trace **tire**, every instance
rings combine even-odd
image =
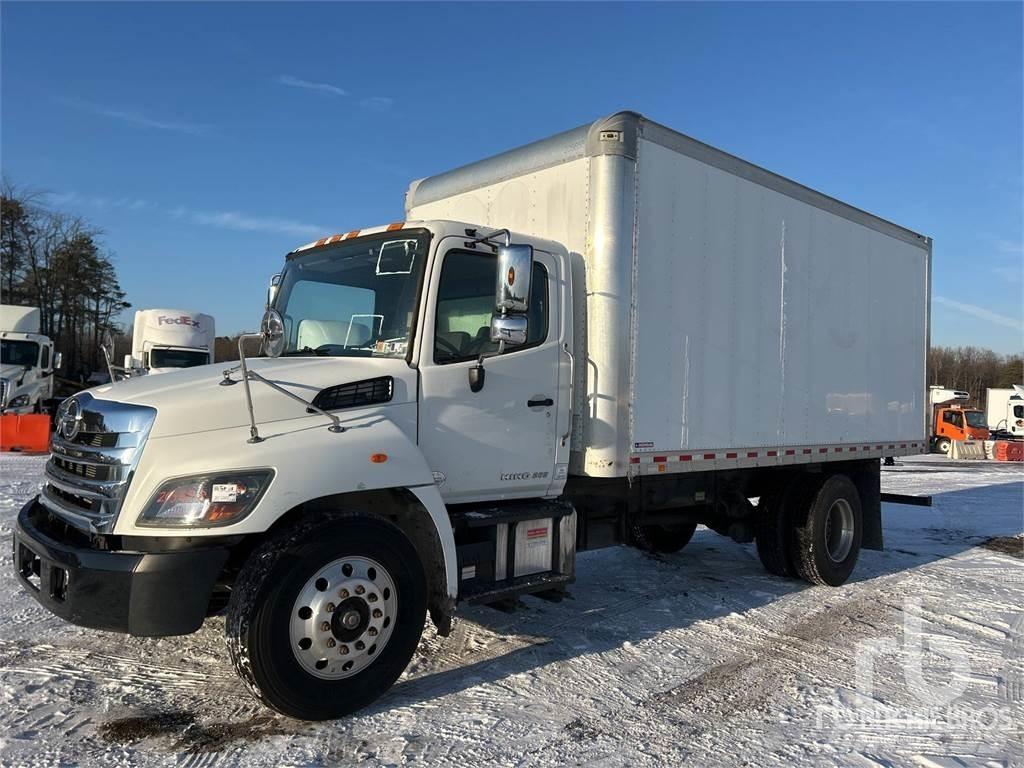
[[[792,532],[791,507],[793,500],[799,489],[800,480],[794,480],[784,488],[768,493],[761,499],[756,522],[755,539],[757,553],[762,564],[769,573],[784,577],[791,577],[796,575],[791,549]]]
[[[633,533],[633,545],[646,551],[666,554],[680,551],[691,541],[698,523],[682,523],[669,526],[659,525],[635,526]]]
[[[839,586],[846,582],[855,567],[860,551],[863,532],[862,510],[858,492],[852,481],[844,475],[836,474],[818,483],[807,484],[792,506],[793,522],[791,542],[792,563],[797,574],[809,583],[818,585]]]
[[[936,449],[939,453],[943,454],[948,455],[951,449],[951,440],[946,437],[941,437],[936,442]]]
[[[325,720],[341,717],[368,705],[388,689],[405,669],[419,642],[425,620],[427,593],[423,566],[416,549],[401,530],[387,521],[347,515],[316,524],[301,524],[267,541],[252,553],[234,583],[225,625],[226,644],[235,670],[260,702],[282,714],[304,720]]]

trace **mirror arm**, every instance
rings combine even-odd
[[[242,380],[250,422],[250,439],[246,442],[253,443],[258,443],[264,441],[259,435],[256,423],[249,381],[249,373],[246,364],[246,360],[243,346],[246,339],[258,338],[262,339],[262,334],[256,334],[241,334],[238,339],[239,361],[239,368],[242,374]],[[228,380],[226,373],[225,380]]]
[[[240,335],[238,340],[239,358],[239,366],[224,371],[224,379],[220,384],[238,383],[230,379],[230,374],[238,369],[242,372],[241,380],[243,384],[250,423],[250,434],[249,443],[258,443],[264,440],[259,434],[255,418],[250,385],[251,380],[259,381],[329,419],[332,423],[328,430],[335,433],[343,433],[348,429],[340,424],[340,418],[321,409],[313,404],[273,382],[247,367],[243,345],[245,340],[252,339],[263,339],[262,333]]]
[[[332,423],[328,430],[335,433],[343,433],[348,429],[341,425],[339,417],[324,410],[316,406],[310,402],[267,379],[258,373],[250,370],[247,374],[249,378],[260,381],[275,390],[304,405],[310,410],[320,414],[331,421]]]

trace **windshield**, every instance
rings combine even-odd
[[[0,344],[0,363],[5,364],[27,366],[33,367],[37,364],[39,352],[39,346],[36,342],[15,340],[2,340]]]
[[[274,306],[283,315],[287,342],[284,355],[406,357],[428,244],[428,235],[424,233],[395,232],[316,249],[290,258],[282,277]]]
[[[209,364],[210,360],[210,353],[204,350],[191,350],[156,348],[150,352],[150,368],[184,368]]]
[[[986,420],[983,412],[979,411],[966,411],[965,415],[968,426],[974,428],[987,428]]]

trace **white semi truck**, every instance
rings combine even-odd
[[[986,394],[986,409],[985,414],[989,430],[1000,435],[1007,435],[1012,438],[1024,438],[1024,385],[1015,385],[1011,388],[988,388]]]
[[[54,370],[61,365],[61,354],[54,352],[54,344],[47,336],[40,334],[40,313],[39,308],[10,305],[0,305],[0,413],[13,414],[42,413],[53,396],[54,382]]]
[[[124,362],[125,373],[130,376],[168,372],[190,367],[205,365],[214,362],[215,323],[213,317],[207,314],[179,309],[147,309],[137,311],[134,316],[131,354],[126,356]]]
[[[21,510],[15,532],[15,566],[29,592],[54,613],[81,625],[148,636],[188,634],[225,606],[228,655],[250,690],[271,708],[300,719],[334,718],[369,704],[395,681],[414,654],[428,613],[441,634],[448,634],[457,605],[562,590],[574,580],[576,552],[625,543],[670,552],[684,547],[698,524],[755,547],[769,572],[828,586],[845,583],[863,548],[882,548],[879,458],[927,451],[925,361],[929,330],[930,240],[633,114],[623,113],[413,184],[406,195],[406,221],[323,237],[288,254],[261,326],[262,355],[229,368],[199,367],[156,381],[143,377],[83,392],[63,405],[41,494]]]

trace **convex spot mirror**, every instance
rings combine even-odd
[[[506,315],[504,316],[492,316],[490,331],[491,341],[496,342],[504,341],[508,346],[516,346],[525,344],[527,339],[528,325],[527,317],[522,315]]]
[[[277,358],[283,353],[286,342],[283,317],[276,309],[268,308],[262,318],[260,331],[263,341],[263,351],[268,357]]]

